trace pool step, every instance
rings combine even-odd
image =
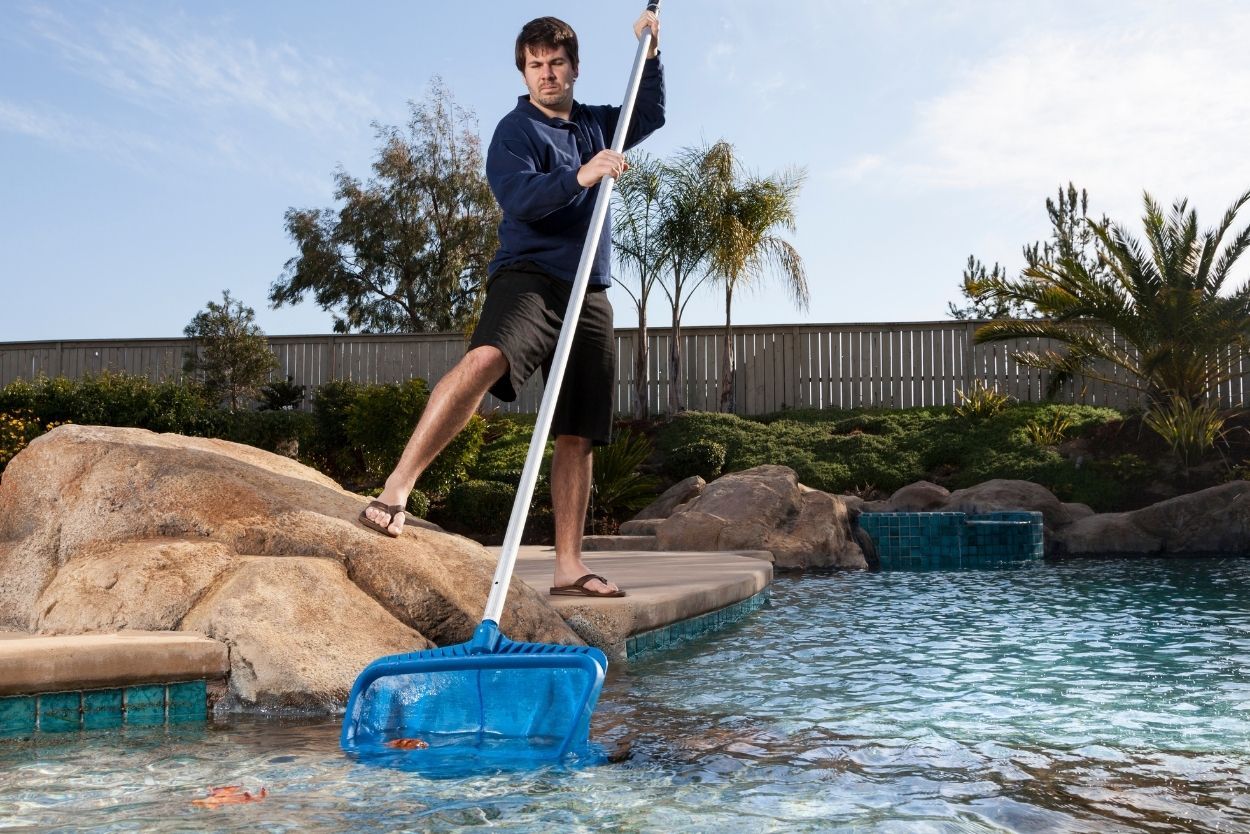
[[[35,731],[54,732],[184,720],[206,719],[209,681],[221,681],[229,673],[229,655],[226,645],[197,633],[124,631],[115,633],[50,636],[8,632],[0,633],[0,736],[26,735]]]

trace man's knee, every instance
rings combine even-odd
[[[556,446],[557,450],[563,450],[580,455],[587,455],[592,452],[593,446],[591,439],[575,435],[557,435],[556,440]]]
[[[482,345],[467,352],[457,365],[467,375],[489,384],[503,376],[508,370],[508,361],[500,349],[492,345]]]

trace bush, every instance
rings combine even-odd
[[[463,531],[475,537],[492,538],[506,531],[516,494],[516,485],[486,480],[470,480],[453,486],[441,506],[439,520],[451,528]]]
[[[320,469],[341,481],[359,481],[363,479],[365,467],[362,451],[352,445],[347,429],[348,411],[362,386],[351,381],[331,381],[316,388],[313,400],[313,437],[307,453]]]
[[[154,383],[143,377],[117,373],[105,372],[97,375],[87,375],[80,380],[40,377],[32,382],[18,380],[0,389],[0,410],[11,411],[24,408],[42,423],[71,423],[143,428],[155,431],[197,435],[210,434],[215,424],[211,408],[194,390],[173,382]]]
[[[345,410],[345,431],[349,447],[359,450],[364,464],[364,475],[373,479],[384,479],[398,460],[424,410],[428,396],[428,387],[424,380],[413,379],[404,383],[362,386],[357,389],[354,399]],[[478,455],[485,430],[485,420],[475,413],[464,428],[433,461],[418,480],[417,487],[434,498],[445,496],[454,486],[468,478],[468,469]]]
[[[726,450],[724,472],[734,472],[765,464],[789,465],[805,485],[832,493],[845,493],[870,486],[887,493],[924,478],[954,490],[994,478],[1030,479],[1053,489],[1062,500],[1081,500],[1096,506],[1119,508],[1126,495],[1108,471],[1090,466],[1079,469],[1052,449],[1040,447],[1026,441],[1025,427],[1029,422],[1053,423],[1056,411],[1071,424],[1074,436],[1121,417],[1112,410],[1084,406],[1013,404],[996,414],[977,420],[962,419],[951,407],[929,407],[903,410],[840,412],[788,412],[750,420],[732,415],[688,412],[665,421],[657,431],[657,447],[664,458],[665,471],[678,476],[670,459],[683,447],[701,440],[721,444]]]
[[[657,477],[639,473],[639,468],[652,454],[651,443],[642,435],[627,430],[618,434],[612,443],[599,447],[594,453],[592,492],[592,507],[595,516],[601,516],[608,526],[619,523],[623,516],[632,514],[654,500],[659,484]],[[724,449],[720,448],[721,460],[723,464]]]
[[[259,401],[258,411],[285,411],[298,409],[304,400],[306,386],[294,383],[293,377],[288,376],[285,381],[274,381],[266,384],[259,389]]]
[[[678,480],[694,475],[698,476],[709,482],[719,477],[725,467],[727,451],[724,445],[712,440],[697,440],[672,449],[665,457],[665,471],[672,477]]]
[[[0,411],[0,472],[4,471],[10,461],[34,439],[57,425],[55,424],[41,424],[28,409],[14,409],[10,411]]]
[[[982,380],[976,380],[967,393],[959,389],[957,394],[961,402],[954,410],[959,416],[970,419],[983,419],[1001,413],[1008,405],[1011,399],[1008,395],[1001,393],[995,388],[990,387]]]
[[[1168,402],[1155,405],[1144,414],[1143,421],[1168,444],[1181,468],[1187,470],[1200,461],[1206,452],[1213,448],[1218,440],[1222,437],[1226,416],[1216,405],[1205,403],[1195,404],[1182,397],[1173,397]]]
[[[239,443],[290,456],[303,452],[312,446],[316,425],[313,415],[296,411],[243,411],[223,415],[222,425],[216,436]]]

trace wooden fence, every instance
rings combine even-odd
[[[1010,356],[1020,350],[1048,348],[1036,340],[974,345],[973,334],[981,322],[943,321],[919,323],[743,326],[735,329],[735,401],[738,414],[764,414],[793,408],[844,409],[863,407],[901,408],[953,404],[979,380],[1021,401],[1045,400],[1046,374],[1017,364]],[[419,376],[434,384],[465,352],[461,334],[351,335],[269,336],[280,366],[274,378],[290,377],[310,390],[330,380],[344,379],[367,383],[396,382]],[[155,381],[181,379],[184,354],[191,345],[185,338],[0,343],[0,385],[41,375],[75,377],[111,370],[144,376]],[[686,327],[680,337],[686,408],[717,411],[723,332],[720,327]],[[670,384],[668,357],[673,341],[669,328],[649,328],[648,402],[653,413],[666,410]],[[1078,379],[1066,385],[1055,399],[1123,409],[1140,401],[1131,389],[1098,381]],[[633,413],[635,329],[617,329],[617,412]],[[1218,390],[1224,407],[1242,406],[1250,364],[1245,356],[1228,357],[1234,378]],[[522,391],[517,401],[508,405],[489,398],[484,408],[535,413],[542,392],[541,381],[535,378]]]

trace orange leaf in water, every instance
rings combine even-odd
[[[212,788],[208,797],[192,800],[193,805],[201,807],[215,808],[223,805],[240,804],[259,801],[267,796],[267,789],[263,787],[255,794],[242,790],[240,785],[232,785]]]
[[[429,744],[422,740],[414,738],[401,738],[389,741],[385,743],[387,747],[404,750],[421,749],[428,748]]]

